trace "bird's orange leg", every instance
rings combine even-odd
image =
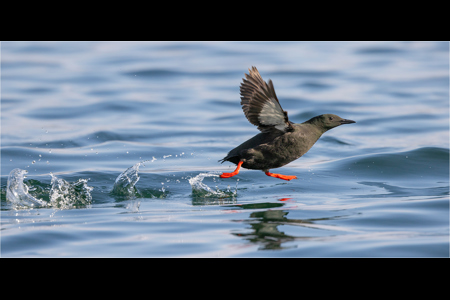
[[[219,176],[222,178],[229,178],[234,176],[238,174],[241,166],[243,163],[243,161],[239,161],[239,162],[236,168],[233,172],[229,173],[224,173]]]
[[[269,173],[271,172],[267,171],[264,173],[268,176],[281,179],[289,181],[293,179],[297,179],[297,177],[296,176],[286,175],[279,174],[273,173]]]

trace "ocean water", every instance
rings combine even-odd
[[[449,257],[449,42],[1,42],[1,257]],[[358,122],[329,130],[304,157],[272,172],[297,176],[298,180],[286,181],[269,177],[260,171],[242,169],[236,177],[220,179],[217,174],[234,170],[234,164],[217,162],[230,150],[259,132],[245,118],[240,106],[239,85],[251,66],[256,66],[265,80],[272,79],[280,102],[293,122],[300,123],[322,113],[332,113]]]

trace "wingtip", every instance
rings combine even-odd
[[[253,73],[259,73],[256,67],[254,66],[252,66],[252,67],[248,69],[250,77],[251,76],[253,76]]]

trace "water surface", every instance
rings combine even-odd
[[[1,42],[1,253],[2,257],[449,257],[449,42]],[[239,85],[250,66],[256,66],[265,80],[272,79],[283,109],[288,110],[291,122],[302,122],[321,113],[333,113],[358,122],[336,128],[324,134],[312,149],[300,159],[274,171],[299,178],[288,182],[265,176],[263,172],[244,169],[234,178],[220,179],[217,174],[234,170],[234,164],[217,162],[230,150],[259,132],[245,118],[240,106]]]

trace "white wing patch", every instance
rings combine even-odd
[[[271,99],[271,101],[267,101],[262,108],[260,113],[258,117],[259,122],[263,125],[269,125],[274,126],[277,130],[285,131],[286,126],[285,121],[285,117],[283,111],[281,107],[275,99]]]

